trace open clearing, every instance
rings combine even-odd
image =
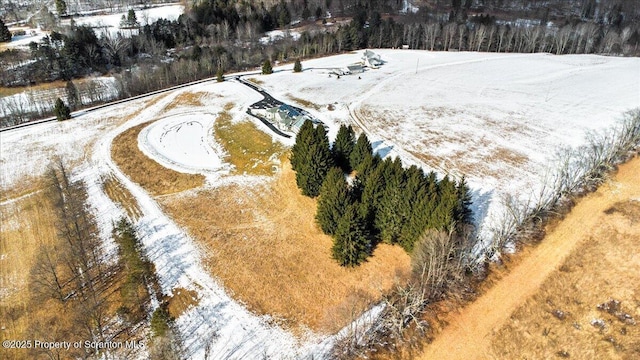
[[[334,111],[307,110],[323,121],[337,123],[354,123],[366,132],[377,151],[383,155],[399,156],[408,164],[414,163],[442,174],[465,175],[474,195],[475,217],[483,239],[489,240],[502,215],[501,198],[507,194],[525,199],[539,188],[557,151],[564,147],[584,144],[587,131],[600,131],[615,124],[624,111],[640,106],[640,59],[596,56],[556,56],[545,54],[502,54],[375,50],[386,63],[379,68],[359,74],[336,78],[327,68],[340,68],[360,60],[362,51],[303,62],[304,73],[295,74],[281,72],[259,77],[264,88],[284,99],[308,101],[323,109],[333,106]]]
[[[315,224],[316,201],[302,196],[295,184],[295,174],[287,163],[279,175],[259,186],[234,185],[171,197],[163,197],[161,202],[168,213],[201,244],[206,248],[205,262],[208,268],[236,298],[246,304],[251,310],[261,314],[269,314],[288,328],[307,328],[324,333],[334,333],[356,318],[378,300],[383,292],[387,291],[395,284],[404,282],[409,272],[409,256],[399,247],[380,244],[368,262],[354,269],[340,267],[331,257],[332,239],[321,232]]]
[[[41,176],[51,156],[62,155],[74,178],[85,182],[91,209],[98,217],[99,232],[108,246],[113,221],[126,214],[132,217],[146,254],[155,265],[161,290],[172,302],[172,311],[188,357],[203,358],[206,352],[213,358],[291,358],[309,356],[325,358],[334,341],[354,327],[366,328],[368,316],[381,310],[377,307],[337,333],[335,332],[373,303],[383,290],[404,279],[409,259],[400,248],[380,246],[367,264],[355,270],[341,269],[329,257],[330,239],[318,232],[313,220],[315,203],[294,191],[293,176],[280,151],[294,140],[277,138],[260,121],[247,122],[246,107],[262,98],[258,93],[235,81],[204,83],[88,113],[61,123],[47,123],[0,133],[0,179],[2,208],[31,193],[30,183]],[[623,111],[640,104],[639,60],[634,58],[429,52],[381,50],[385,66],[356,76],[330,77],[328,67],[342,67],[359,59],[362,52],[304,61],[305,72],[293,75],[288,64],[269,76],[256,76],[257,82],[282,100],[317,105],[307,110],[327,125],[332,138],[341,123],[352,123],[366,132],[380,155],[400,156],[405,164],[415,163],[442,173],[467,174],[474,191],[476,220],[485,233],[499,217],[501,195],[527,196],[522,189],[536,189],[549,161],[560,147],[582,145],[586,130],[601,130],[614,124]],[[538,285],[520,290],[520,283],[497,294],[490,305],[505,302],[512,312],[540,287],[545,278],[529,272],[525,277]],[[549,274],[561,264],[564,255],[552,256],[563,249],[543,243],[535,250],[547,248],[550,263],[532,262]],[[595,211],[590,208],[567,235],[588,228],[579,222],[588,222]],[[492,347],[469,336],[469,344],[485,344],[477,354],[490,354]],[[624,294],[605,295],[620,297],[624,311],[634,311]],[[499,331],[494,320],[510,316],[503,313],[482,325]],[[197,182],[157,181],[182,175]],[[259,129],[269,136],[250,142]],[[515,304],[509,299],[523,295]],[[302,332],[305,326],[316,331]]]
[[[447,326],[427,348],[421,359],[523,359],[552,358],[562,351],[568,352],[571,358],[586,359],[603,358],[620,359],[637,357],[640,353],[640,329],[638,325],[626,325],[610,315],[597,310],[596,306],[612,299],[620,300],[623,307],[636,321],[640,320],[640,261],[637,250],[640,239],[640,181],[640,157],[620,167],[615,177],[595,192],[580,200],[568,215],[548,232],[543,240],[488,291],[459,312],[450,314]],[[591,325],[593,319],[603,319],[605,324],[603,332]],[[566,313],[566,318],[562,321],[551,314],[555,309]]]

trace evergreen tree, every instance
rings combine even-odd
[[[60,17],[67,14],[67,6],[65,1],[63,0],[55,0],[55,3],[56,11],[59,17]]]
[[[464,175],[457,186],[456,193],[457,202],[456,207],[454,213],[454,219],[458,225],[462,227],[465,225],[472,224],[473,220],[473,216],[471,208],[472,200],[469,188],[467,184]]]
[[[0,20],[0,42],[10,42],[12,37],[12,35],[11,33],[1,18]]]
[[[345,175],[341,169],[337,167],[333,167],[328,173],[322,185],[316,213],[316,219],[320,227],[325,234],[332,235],[336,232],[338,225],[351,201],[348,185],[345,179]]]
[[[390,165],[386,165],[384,174],[385,178],[385,185],[380,202],[377,208],[377,214],[374,225],[379,232],[381,240],[388,243],[395,243],[399,241],[400,234],[402,225],[410,209],[403,208],[403,201],[404,189],[406,182],[403,168],[398,157]]]
[[[342,266],[356,266],[363,262],[367,257],[371,249],[371,244],[368,238],[364,224],[358,213],[356,204],[348,207],[338,225],[334,238],[334,244],[332,248],[332,254],[334,259]]]
[[[349,172],[353,169],[350,164],[350,157],[355,145],[355,134],[351,125],[347,126],[343,124],[339,130],[332,148],[332,152],[334,160],[337,166],[341,167],[345,172]]]
[[[322,184],[328,171],[333,165],[327,134],[323,126],[316,126],[311,137],[307,155],[300,159],[304,164],[298,167],[296,174],[296,180],[298,187],[302,190],[302,194],[306,196],[313,197],[318,196]],[[296,162],[298,160],[296,154]]]
[[[71,112],[68,106],[64,104],[64,102],[59,98],[58,97],[55,103],[53,111],[58,121],[66,120],[71,118],[70,113]]]
[[[160,337],[165,336],[170,329],[170,323],[172,322],[172,318],[166,308],[166,305],[162,305],[155,309],[152,315],[151,322],[151,327],[152,337]]]
[[[308,120],[304,122],[296,136],[296,141],[292,148],[291,153],[291,158],[290,160],[293,171],[298,171],[308,165],[308,160],[307,156],[312,139],[314,129],[313,125],[311,121]]]
[[[71,80],[67,81],[66,86],[67,100],[69,104],[69,109],[74,110],[79,106],[77,105],[81,105],[81,99],[79,95],[78,91],[74,83]]]
[[[273,71],[270,60],[266,59],[268,60],[265,60],[262,66],[262,74],[272,74],[273,72]]]
[[[384,188],[386,186],[383,174],[383,163],[380,163],[373,169],[363,182],[363,188],[358,211],[364,222],[369,234],[373,235],[375,237],[378,233],[374,226],[377,216]],[[361,172],[357,175],[360,176]]]
[[[135,11],[133,9],[129,9],[127,15],[127,23],[129,27],[134,27],[139,26],[139,25]]]
[[[216,73],[216,78],[217,82],[223,82],[224,80],[224,72],[222,68],[220,67],[219,67]]]
[[[357,140],[353,150],[350,155],[350,166],[354,169],[358,169],[358,167],[363,161],[367,156],[372,156],[372,147],[367,137],[364,133],[361,133]]]
[[[297,73],[302,72],[302,67],[301,63],[299,59],[296,59],[295,64],[294,62],[293,72]]]
[[[445,176],[438,184],[438,200],[437,205],[432,213],[431,228],[439,230],[450,230],[454,224],[455,218],[455,210],[457,206],[457,190],[455,182],[450,180],[448,176]]]

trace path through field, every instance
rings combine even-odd
[[[491,357],[488,352],[493,336],[516,309],[538,290],[548,276],[560,267],[566,257],[579,246],[584,239],[588,238],[604,216],[603,212],[619,201],[634,199],[640,202],[640,158],[636,158],[621,166],[617,174],[597,191],[582,199],[556,228],[549,232],[539,245],[525,258],[511,269],[506,276],[475,301],[450,317],[449,324],[426,349],[419,359],[486,359]]]

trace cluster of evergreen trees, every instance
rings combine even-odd
[[[382,242],[401,245],[407,252],[411,252],[419,236],[428,229],[452,231],[468,225],[472,222],[470,193],[464,178],[458,183],[447,176],[438,181],[434,172],[426,174],[416,166],[404,168],[399,158],[382,160],[379,155],[373,153],[371,144],[363,132],[357,139],[351,126],[341,126],[332,149],[324,127],[307,121],[302,127],[296,138],[296,142],[292,149],[291,163],[296,175],[296,182],[304,195],[312,197],[319,196],[316,219],[323,232],[334,237],[333,256],[342,266],[356,266],[367,258],[377,243]]]
[[[1,18],[0,21],[0,42],[10,42],[12,37],[12,35],[11,33]]]

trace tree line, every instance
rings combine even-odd
[[[41,244],[30,271],[29,286],[31,297],[27,309],[43,307],[54,311],[41,318],[37,317],[29,320],[27,332],[32,337],[45,341],[86,341],[102,342],[142,340],[146,336],[138,329],[151,322],[150,341],[146,343],[150,358],[180,358],[181,345],[174,329],[173,320],[167,310],[167,305],[155,274],[154,266],[146,256],[133,225],[128,219],[123,218],[113,225],[112,239],[117,246],[117,257],[105,248],[93,215],[87,205],[87,190],[82,180],[73,181],[62,159],[58,158],[49,167],[46,173],[46,201],[54,210],[56,233],[56,241]],[[111,357],[104,349],[91,349],[83,347],[68,350],[33,348],[29,350],[28,357],[77,358]],[[118,356],[130,357],[129,351],[136,350],[117,349]],[[150,317],[152,299],[160,304]]]
[[[404,168],[400,159],[382,158],[373,152],[372,146],[365,134],[361,133],[356,140],[352,126],[341,126],[332,147],[323,126],[306,121],[300,129],[291,153],[291,165],[296,174],[296,183],[304,196],[318,197],[316,219],[321,230],[334,238],[332,255],[342,266],[355,266],[366,260],[376,245],[381,242],[400,245],[410,254],[417,240],[428,229],[450,232],[467,230],[472,224],[471,197],[464,178],[457,182],[447,176],[439,180],[434,172],[426,174],[416,165]]]
[[[521,24],[516,21],[498,21],[493,14],[499,10],[499,5],[486,2],[483,7],[475,2],[442,1],[413,15],[391,16],[384,13],[398,11],[394,1],[365,2],[354,0],[297,3],[278,1],[269,6],[232,0],[198,1],[175,21],[163,19],[142,25],[136,34],[97,37],[90,27],[73,25],[66,28],[57,28],[40,42],[31,44],[28,58],[6,49],[7,56],[0,56],[0,64],[7,69],[0,76],[2,86],[23,86],[58,80],[70,80],[97,73],[116,75],[118,98],[124,98],[232,71],[258,68],[267,60],[273,62],[328,55],[365,48],[398,48],[404,45],[414,49],[453,51],[526,52],[549,52],[557,54],[600,53],[611,54],[637,54],[640,40],[640,23],[631,21],[638,17],[636,7],[585,3],[582,18],[550,14],[546,17],[555,22],[548,27],[544,14],[530,14],[535,20]],[[259,42],[264,33],[277,27],[287,29],[294,18],[304,15],[312,16],[314,6],[318,18],[323,18],[327,9],[352,17],[351,21],[333,31],[302,32],[296,41],[290,36],[268,44]],[[12,122],[23,122],[25,118],[50,115],[45,112],[16,109],[11,112],[23,112]],[[602,8],[597,16],[587,7],[596,5]]]

